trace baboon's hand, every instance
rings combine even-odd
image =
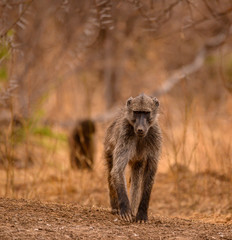
[[[130,208],[128,206],[127,208],[125,207],[120,209],[120,213],[119,214],[121,219],[129,222],[133,222],[132,213]]]
[[[147,213],[141,212],[143,211],[138,211],[138,212],[136,216],[135,221],[141,223],[145,223],[149,220],[148,219]]]

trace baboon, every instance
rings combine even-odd
[[[71,167],[75,169],[82,169],[86,168],[87,169],[92,170],[94,161],[94,155],[95,143],[94,138],[95,130],[95,124],[92,120],[88,119],[86,120],[78,121],[73,129],[69,138],[70,156]]]
[[[161,131],[157,120],[159,105],[159,101],[154,97],[150,97],[144,94],[142,94],[134,98],[130,97],[127,101],[125,108],[121,110],[113,123],[108,127],[106,134],[104,146],[104,151],[108,172],[108,182],[111,208],[113,213],[118,213],[122,219],[130,222],[134,221],[139,222],[146,222],[148,219],[148,209],[151,192],[157,168],[158,161],[161,149],[161,144],[162,140]],[[131,169],[130,201],[129,201],[126,188],[126,184],[124,172],[127,165],[129,165]]]

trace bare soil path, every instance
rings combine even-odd
[[[107,209],[82,207],[75,205],[44,203],[37,201],[0,198],[0,240],[17,239],[160,239],[177,239],[181,240],[188,239],[232,239],[232,224],[218,224],[206,223],[198,221],[175,218],[171,218],[156,216],[150,216],[150,221],[146,224],[139,224],[135,223],[131,224],[119,220],[117,216],[111,214]]]

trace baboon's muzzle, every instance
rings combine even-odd
[[[145,116],[142,113],[136,120],[135,128],[135,132],[138,137],[144,137],[146,134],[147,133],[146,120]]]

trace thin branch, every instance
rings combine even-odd
[[[194,28],[199,25],[204,23],[206,21],[210,19],[208,18],[204,17],[200,19],[190,23],[191,24],[185,25],[182,29],[182,31],[187,30],[193,28]],[[175,34],[177,34],[181,31],[179,29],[175,29],[173,30],[168,32],[154,38],[156,40],[158,40],[166,38],[171,36]],[[232,7],[229,8],[223,11],[218,13],[217,15],[221,17],[222,17],[232,12]]]
[[[4,37],[10,29],[11,29],[20,21],[22,17],[29,7],[33,1],[34,0],[31,0],[27,2],[26,1],[27,5],[23,10],[21,13],[13,23],[6,29],[4,30],[6,31],[2,31],[4,32],[0,34],[0,38]]]
[[[225,73],[224,75],[223,64],[223,56],[222,51],[220,51],[220,55],[219,70],[219,74],[223,83],[224,87],[228,90],[228,92],[232,94],[232,82],[228,81],[226,78]]]
[[[152,95],[157,96],[163,95],[167,93],[178,83],[188,75],[192,74],[200,70],[204,63],[206,57],[207,57],[211,50],[217,48],[223,44],[226,40],[228,36],[232,34],[232,27],[230,27],[229,31],[227,34],[223,33],[217,35],[212,38],[209,39],[205,44],[198,52],[192,62],[188,64],[183,66],[175,71],[161,86],[158,90],[154,91]]]
[[[180,2],[180,0],[178,0],[176,1],[171,4],[165,9],[163,10],[162,14],[157,17],[156,21],[158,21],[158,22],[165,16],[169,13],[170,15],[170,13]]]
[[[155,91],[152,95],[157,96],[163,95],[164,94],[170,91],[174,86],[188,75],[189,75],[199,70],[202,66],[204,62],[206,54],[205,48],[203,47],[199,52],[194,59],[192,63],[186,65],[175,71],[162,85],[159,89]]]

